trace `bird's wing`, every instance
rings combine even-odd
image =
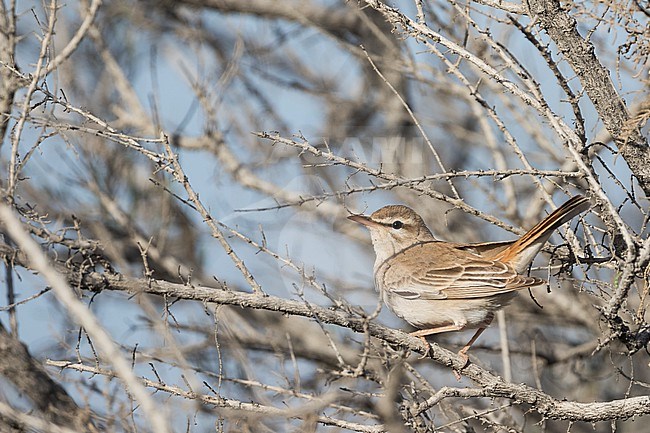
[[[393,294],[411,299],[464,299],[488,297],[542,284],[544,280],[520,275],[510,266],[498,261],[486,259],[472,252],[449,243],[433,242],[403,251],[387,261],[383,275],[384,287]]]

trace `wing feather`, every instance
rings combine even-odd
[[[500,261],[488,259],[468,250],[448,243],[438,242],[431,242],[404,251],[394,256],[378,268],[379,278],[383,278],[383,287],[392,294],[409,299],[465,299],[489,297],[543,284],[544,280],[520,275],[510,266]]]

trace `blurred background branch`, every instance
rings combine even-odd
[[[0,195],[49,261],[39,269],[3,223],[0,255],[4,261],[0,294],[0,431],[159,431],[131,388],[148,387],[153,406],[170,431],[385,431],[650,432],[639,418],[648,416],[650,244],[649,237],[648,62],[650,39],[647,8],[640,2],[557,2],[433,1],[201,0],[166,1],[84,0],[64,3],[3,0],[0,7]],[[461,364],[453,352],[468,339],[462,333],[439,334],[430,352],[405,324],[380,306],[372,278],[372,252],[367,234],[344,217],[399,202],[415,208],[440,240],[466,242],[514,239],[569,196],[581,193],[591,198],[593,210],[556,233],[529,272],[550,282],[547,287],[520,296],[479,342],[459,384],[452,373]],[[50,270],[61,274],[96,325],[81,326],[68,303],[58,300],[46,275]],[[129,362],[139,385],[116,379],[120,358]],[[106,330],[120,356],[106,356],[96,330]]]

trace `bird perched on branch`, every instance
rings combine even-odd
[[[385,304],[398,316],[419,330],[410,334],[423,338],[432,334],[478,328],[473,337],[458,353],[468,363],[467,351],[492,321],[496,311],[508,304],[515,297],[516,291],[546,283],[542,279],[522,274],[556,229],[590,207],[588,199],[583,196],[574,196],[518,239],[513,241],[470,244],[443,242],[434,237],[420,216],[409,207],[398,205],[386,206],[369,215],[353,215],[348,218],[365,226],[369,229],[376,256],[374,267],[375,284]]]

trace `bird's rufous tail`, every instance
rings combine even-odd
[[[589,209],[591,205],[588,199],[582,195],[578,195],[569,200],[532,228],[520,238],[512,243],[509,247],[496,254],[492,259],[511,264],[515,269],[522,270],[529,264],[551,235],[553,231],[579,214]]]

